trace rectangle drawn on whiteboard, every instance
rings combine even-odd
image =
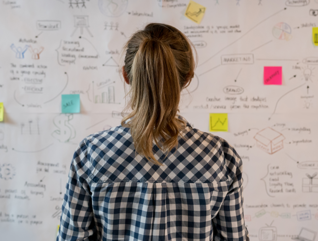
[[[297,219],[298,221],[302,221],[311,220],[311,211],[309,210],[305,210],[307,211],[301,211],[297,212]]]
[[[52,20],[39,20],[36,22],[36,26],[38,30],[45,31],[50,31],[59,30],[61,27],[61,23],[60,21]]]
[[[222,55],[221,57],[221,61],[222,65],[235,64],[250,64],[248,65],[254,64],[254,55],[252,54],[232,54],[230,55]]]

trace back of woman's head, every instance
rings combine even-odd
[[[185,123],[177,118],[181,90],[189,85],[194,73],[194,60],[191,47],[185,36],[180,31],[173,27],[168,25],[156,23],[152,23],[147,25],[144,29],[135,33],[126,44],[126,51],[124,71],[131,87],[130,92],[131,98],[128,106],[132,111],[122,121],[122,125],[130,128],[136,151],[138,153],[157,164],[162,165],[154,156],[152,148],[153,148],[153,140],[161,150],[167,153],[177,146],[178,142],[178,136]]]

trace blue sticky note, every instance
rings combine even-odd
[[[61,105],[62,113],[79,113],[80,111],[80,95],[78,94],[69,94],[67,95],[62,95],[62,101]]]

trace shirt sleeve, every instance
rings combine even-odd
[[[88,185],[90,173],[89,155],[85,140],[83,140],[74,154],[73,159],[71,163],[66,190],[62,207],[62,212],[60,220],[60,226],[56,241],[86,241],[97,240],[97,233],[96,226],[94,223],[94,217],[92,208],[92,204],[89,185]]]
[[[214,234],[214,240],[218,241],[222,240],[239,241],[249,241],[249,236],[247,228],[245,226],[243,206],[243,198],[242,193],[243,189],[242,184],[243,181],[242,176],[242,167],[243,167],[241,159],[233,147],[232,147],[226,142],[224,140],[222,146],[224,155],[225,163],[227,170],[228,177],[232,179],[233,181],[226,196],[222,205],[216,217],[212,221]]]

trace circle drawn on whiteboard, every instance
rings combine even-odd
[[[243,184],[243,188],[244,190],[247,186],[248,184],[248,177],[246,173],[244,172],[242,174]]]
[[[292,34],[292,30],[291,28],[287,23],[281,22],[274,26],[272,31],[273,35],[276,39],[283,40],[289,41],[292,37],[291,32]]]
[[[182,95],[184,95],[189,94],[194,92],[198,89],[199,85],[199,79],[197,75],[195,73],[194,76],[189,86],[182,91],[181,94]]]
[[[0,179],[9,180],[13,179],[13,178],[15,175],[15,168],[10,164],[4,164],[0,166]]]
[[[128,0],[99,0],[98,3],[99,8],[102,14],[103,14],[109,17],[117,17],[121,15],[125,12],[126,9],[128,4]]]

